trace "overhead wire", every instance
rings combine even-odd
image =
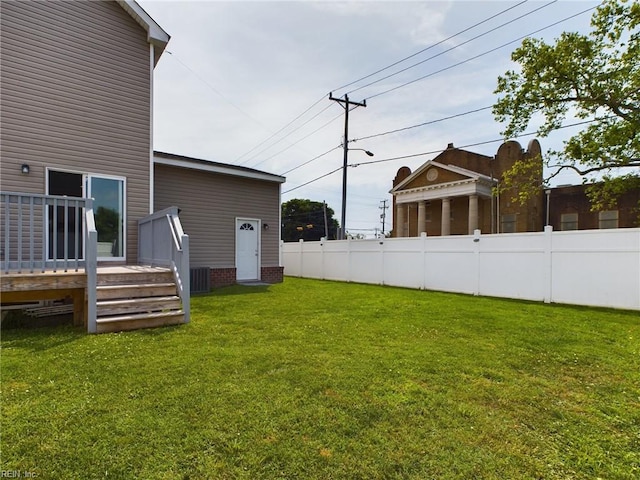
[[[501,49],[552,27],[583,14],[595,9],[598,6],[594,6],[564,18],[558,21],[510,41],[467,59],[420,77],[400,85],[391,88],[371,96],[367,97],[368,101],[372,99],[410,85],[424,79],[435,75],[472,61]]]
[[[419,51],[372,73],[358,79],[333,90],[339,90],[371,77],[403,62],[448,41],[489,21],[527,2],[529,0],[524,0],[503,10],[454,34]],[[283,131],[309,111],[324,99],[326,97],[322,97],[303,112],[279,130],[249,151],[237,158],[236,161],[240,159],[263,145]],[[270,146],[255,154],[251,158],[244,161],[241,165],[245,164],[265,151],[279,143],[296,131],[302,127],[299,127],[281,139],[275,142]],[[284,149],[271,157],[260,162],[261,163],[278,155],[288,149]],[[304,125],[308,123],[319,115],[319,113],[303,124]],[[320,113],[324,112],[327,109],[325,107]],[[496,27],[490,31],[492,31],[501,27]],[[466,41],[463,44],[473,40],[474,39]],[[553,0],[553,3],[558,0]],[[544,7],[539,7],[537,10]],[[522,16],[516,19],[522,18]],[[479,38],[481,35],[475,38]]]
[[[269,157],[253,165],[254,167],[271,159],[296,145],[304,140],[309,137],[313,135],[333,122],[343,116],[340,114],[319,127],[315,130],[311,132],[294,143],[290,144],[290,145]]]
[[[349,167],[355,168],[359,166],[382,163],[387,162],[401,160],[442,153],[445,149],[439,149],[430,151],[376,160],[362,162],[346,165]],[[285,194],[310,184],[335,173],[343,168],[342,166],[286,191],[281,194]],[[499,138],[490,140],[463,145],[457,148],[461,149],[501,142],[505,142],[505,138]],[[591,123],[601,119],[593,119],[560,126],[553,131]],[[524,133],[511,138],[515,139],[539,134],[537,131]]]
[[[501,11],[487,18],[464,29],[456,33],[417,52],[393,63],[370,74],[364,76],[354,81],[333,89],[332,91],[338,91],[360,82],[397,65],[405,61],[448,41],[454,38],[503,14],[527,2],[529,0],[524,0],[519,3]]]
[[[451,51],[461,47],[467,44],[517,21],[549,6],[557,2],[559,0],[552,0],[552,1],[497,26],[465,41],[440,52],[419,62],[404,68],[365,85],[359,87],[348,92],[350,94],[390,78],[443,55]]]
[[[306,161],[301,164],[286,171],[279,174],[283,176],[302,167],[328,154],[337,149],[342,147],[342,145],[337,145],[337,146],[311,159]]]
[[[226,102],[252,121],[264,128],[268,130],[268,128],[259,121],[250,115],[229,99],[218,90],[207,80],[201,76],[188,65],[177,56],[174,52],[165,49],[165,53],[167,53],[186,69],[190,72],[199,80],[215,93],[219,96]]]
[[[401,85],[392,88],[369,97],[368,100],[390,92],[458,66],[486,55],[540,32],[583,14],[592,10],[597,7],[594,6],[564,18],[558,21],[534,31],[528,34],[494,48],[485,52],[439,70],[423,76]],[[534,13],[557,2],[559,0],[554,0],[519,16],[494,28],[445,51],[436,56],[440,55],[460,46],[477,39],[487,34]],[[391,131],[364,137],[358,139],[350,140],[350,142],[371,138],[414,128],[435,123],[468,114],[473,113],[491,108],[492,107],[484,107],[482,108],[432,121]],[[448,40],[477,26],[509,10],[526,2],[521,2],[516,5],[490,17],[484,21],[480,22],[449,37]],[[421,51],[380,70],[381,71],[385,70],[403,61],[427,50],[432,47],[428,47]],[[371,76],[375,75],[378,71],[344,86],[351,85]],[[359,88],[351,91],[355,91],[378,82],[388,76]],[[434,56],[412,66],[414,66],[429,60]],[[396,73],[399,73],[413,67],[411,66]],[[313,159],[303,164],[310,163]]]
[[[464,112],[433,120],[410,126],[379,133],[357,138],[352,139],[348,141],[350,143],[373,138],[383,136],[408,130],[420,127],[434,124],[451,119],[487,110],[493,108],[493,106],[487,106]]]
[[[472,110],[425,122],[418,124],[372,135],[348,140],[348,143],[356,142],[358,141],[399,132],[423,126],[436,124],[437,123],[451,119],[460,117],[492,108],[492,106],[488,106]],[[304,166],[314,161],[343,146],[342,144],[337,146],[290,169],[280,174],[284,175]]]
[[[282,141],[309,123],[327,110],[333,106],[333,104],[329,104],[324,108],[313,116],[297,127],[293,130],[288,133],[287,136],[277,141],[260,151],[256,153],[239,165],[243,165],[266,151]],[[254,150],[276,136],[279,133],[289,126],[298,119],[302,117],[306,113],[319,103],[319,101],[308,108],[301,114],[282,128],[280,130],[257,146],[251,150]],[[236,161],[242,157],[241,155]],[[315,133],[316,131],[312,132]]]

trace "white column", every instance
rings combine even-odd
[[[441,235],[444,236],[450,235],[450,221],[451,217],[450,208],[450,198],[442,198],[442,207],[441,230]]]
[[[469,235],[473,234],[476,229],[478,229],[478,196],[474,194],[469,196],[468,231]]]
[[[418,204],[418,223],[417,221],[418,231],[417,233],[419,237],[423,232],[426,232],[426,201],[419,201]]]
[[[395,236],[399,238],[399,237],[405,237],[404,230],[405,217],[404,212],[404,204],[396,204],[396,227],[397,231]]]

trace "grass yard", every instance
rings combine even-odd
[[[35,472],[39,479],[591,479],[640,479],[640,314],[632,312],[550,305],[364,285],[287,278],[283,284],[266,287],[232,287],[194,298],[190,325],[116,334],[89,335],[71,327],[2,331],[1,471]]]

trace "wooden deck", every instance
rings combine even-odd
[[[180,301],[176,294],[176,288],[170,270],[166,268],[134,265],[117,265],[97,267],[98,285],[98,294],[97,307],[104,318],[98,322],[104,325],[98,331],[115,331],[121,329],[143,328],[167,324],[180,323]],[[73,320],[75,325],[87,325],[87,276],[84,270],[74,271],[47,270],[43,272],[15,272],[3,273],[0,277],[0,300],[3,305],[37,301],[66,299],[73,303]]]

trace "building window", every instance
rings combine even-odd
[[[516,233],[516,214],[506,214],[501,216],[501,233]]]
[[[578,230],[578,213],[562,213],[561,216],[560,230],[564,231],[569,230]]]
[[[431,207],[431,203],[430,201],[426,201],[425,204],[425,220],[427,223],[432,221]]]
[[[603,211],[599,212],[599,228],[601,229],[618,228],[618,210],[612,210],[610,211]]]

